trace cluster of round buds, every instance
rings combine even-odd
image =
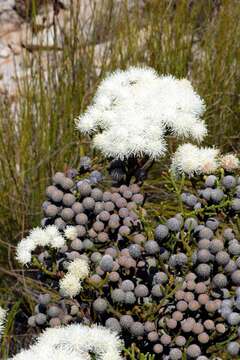
[[[204,225],[198,225],[197,220],[189,218],[184,223],[177,214],[176,218],[186,230],[190,230],[197,245],[196,251],[192,257],[187,256],[182,249],[171,255],[160,245],[164,238],[173,232],[177,233],[173,219],[160,227],[156,233],[156,240],[148,240],[143,234],[130,234],[124,238],[124,248],[118,238],[108,247],[102,247],[88,254],[92,273],[88,279],[88,290],[82,290],[92,298],[88,304],[79,297],[74,300],[76,305],[71,306],[70,314],[63,312],[62,307],[66,300],[62,301],[60,306],[52,305],[36,307],[36,314],[28,320],[34,326],[48,323],[52,326],[57,326],[64,321],[90,323],[94,320],[111,329],[120,333],[127,345],[134,341],[142,351],[150,351],[163,358],[172,360],[177,359],[182,359],[185,353],[191,359],[210,359],[208,352],[212,345],[221,341],[232,334],[232,325],[238,325],[239,315],[236,314],[239,294],[237,289],[235,303],[231,302],[231,306],[234,311],[234,316],[226,313],[227,300],[238,284],[238,263],[236,250],[237,242],[235,235],[231,228],[226,228],[219,239],[214,238],[220,224],[209,218]],[[227,350],[231,355],[236,351],[238,340],[226,345]],[[49,311],[52,306],[59,315]]]
[[[152,349],[158,339],[157,327],[155,323],[144,318],[144,307],[155,307],[164,296],[164,292],[163,288],[168,282],[168,274],[163,271],[158,271],[161,261],[166,258],[165,249],[160,247],[157,241],[153,240],[149,240],[142,234],[129,234],[122,249],[120,243],[113,244],[105,250],[103,254],[99,252],[94,252],[91,257],[91,261],[95,263],[95,271],[92,265],[92,274],[88,281],[95,289],[96,299],[93,303],[93,310],[98,321],[102,323],[107,327],[121,333],[126,343],[129,344],[133,341],[137,343],[140,348],[150,347]],[[104,283],[103,289],[97,286]],[[134,311],[137,307],[140,311]],[[114,315],[118,312],[118,316]]]
[[[163,355],[168,353],[170,345],[178,349],[179,359],[183,358],[181,352],[185,344],[189,344],[188,338],[191,337],[196,351],[194,356],[189,354],[186,346],[184,351],[191,357],[204,356],[208,359],[208,351],[214,344],[222,341],[232,335],[235,325],[239,326],[239,332],[235,331],[236,339],[240,336],[240,312],[236,309],[240,308],[240,243],[237,239],[233,229],[229,227],[222,229],[222,223],[216,218],[206,218],[205,224],[200,224],[197,218],[188,218],[184,220],[179,214],[167,220],[165,224],[157,225],[155,232],[155,238],[162,245],[171,248],[172,244],[176,243],[176,254],[171,254],[166,265],[168,273],[172,274],[176,284],[176,291],[174,295],[174,300],[160,310],[161,316],[160,325],[167,336],[169,341],[165,349],[160,340],[158,347]],[[237,340],[226,347],[231,355],[238,354],[239,346]],[[186,237],[188,242],[186,251],[193,250],[192,255],[185,256],[184,243]],[[236,290],[234,301],[229,299]],[[186,270],[186,275],[182,273]],[[175,337],[177,332],[179,336]]]
[[[215,231],[206,226],[204,226],[194,235],[198,241],[197,251],[193,254],[192,259],[198,277],[205,280],[212,279],[212,283],[213,289],[217,292],[223,289],[229,288],[240,285],[240,272],[238,269],[238,256],[240,256],[240,242],[235,238],[235,234],[231,228],[226,228],[221,237],[219,235],[215,237]],[[212,226],[212,221],[206,221],[207,226]]]
[[[116,247],[108,248],[103,256],[94,254],[94,258],[98,258],[98,265],[91,279],[93,282],[100,283],[105,280],[105,293],[98,296],[92,305],[99,322],[105,322],[105,326],[122,333],[126,341],[135,341],[139,347],[169,359],[182,359],[185,353],[190,358],[209,359],[208,351],[214,343],[221,342],[223,338],[230,337],[233,328],[219,312],[223,302],[235,289],[239,285],[238,262],[236,256],[240,255],[239,250],[240,243],[235,239],[235,234],[231,228],[227,228],[216,238],[216,232],[219,232],[219,220],[212,218],[207,219],[205,225],[199,225],[196,219],[190,218],[184,220],[177,214],[176,217],[169,219],[165,225],[159,225],[156,230],[156,240],[145,240],[140,246],[137,242],[121,250],[120,254],[116,253]],[[186,234],[190,231],[193,243],[197,243],[196,249],[193,256],[186,255],[181,245],[177,249],[176,253],[171,255],[161,247],[162,243],[174,234],[180,239],[179,231],[183,228]],[[122,269],[121,256],[133,258],[132,271],[126,272]],[[132,311],[141,305],[145,311]],[[116,317],[111,311],[113,307],[120,315]],[[148,319],[146,309],[150,309]],[[161,262],[163,258],[165,265]]]
[[[178,213],[174,218],[169,219],[166,223],[158,226],[155,233],[155,240],[144,240],[141,244],[137,242],[128,246],[117,253],[115,247],[107,248],[104,256],[94,253],[93,259],[98,259],[96,266],[96,273],[92,275],[91,280],[97,284],[105,280],[105,294],[100,294],[93,304],[93,308],[99,321],[104,322],[107,327],[120,332],[125,336],[125,341],[135,341],[139,346],[169,359],[182,359],[185,353],[190,358],[208,359],[208,349],[216,342],[221,342],[223,337],[231,335],[232,327],[218,314],[223,300],[228,297],[238,284],[239,271],[236,256],[240,255],[240,244],[235,238],[235,234],[231,228],[224,229],[223,233],[219,234],[220,222],[215,218],[207,218],[205,224],[199,224],[196,218],[188,218],[184,221]],[[192,247],[196,249],[192,256],[186,254],[181,242],[181,229],[185,236],[191,234]],[[175,255],[163,248],[175,235],[179,243]],[[130,312],[141,304],[145,310],[149,306],[149,318],[155,318],[153,322],[148,319],[144,311]],[[122,257],[126,257],[132,264],[132,271],[124,271]],[[120,314],[117,318],[111,311],[112,307]],[[168,298],[169,293],[174,294]]]
[[[148,239],[141,231],[141,225],[136,212],[137,205],[144,201],[137,185],[123,186],[103,192],[97,188],[93,188],[84,181],[79,188],[78,205],[82,210],[75,217],[76,224],[65,230],[65,235],[72,241],[59,251],[58,270],[67,270],[72,259],[85,257],[89,261],[90,273],[80,295],[75,297],[77,309],[76,314],[70,314],[69,321],[88,323],[95,321],[113,330],[120,332],[127,345],[134,341],[142,351],[151,351],[157,355],[173,359],[182,359],[183,353],[187,353],[189,358],[207,356],[206,350],[212,345],[212,341],[220,341],[222,336],[228,336],[231,330],[230,326],[219,313],[222,302],[238,283],[238,273],[236,260],[240,246],[231,228],[227,228],[219,239],[215,238],[215,234],[219,229],[219,221],[215,218],[207,218],[205,224],[199,224],[197,218],[189,218],[185,220],[178,214],[156,228],[155,239]],[[192,256],[187,255],[183,246],[177,245],[173,254],[168,247],[168,240],[179,239],[176,243],[180,243],[182,232],[185,236],[190,234],[190,241],[198,244]],[[34,318],[33,325],[39,325],[39,318],[45,318],[45,324],[55,325],[59,320],[50,320],[47,313]],[[187,341],[187,336],[191,336],[192,342]],[[66,305],[67,298],[61,302]],[[104,233],[103,238],[98,236]],[[79,235],[79,230],[84,231]],[[151,320],[154,313],[154,321]]]
[[[83,180],[79,180],[78,175],[85,171],[89,171],[91,163],[91,159],[86,156],[81,158],[80,159],[80,172],[74,169],[69,169],[66,174],[58,172],[53,176],[52,181],[52,185],[47,187],[46,192],[47,200],[43,202],[42,207],[45,217],[42,221],[42,227],[51,224],[55,224],[59,230],[63,230],[67,224],[71,223],[70,224],[74,223],[74,217],[76,213],[75,209],[78,205],[77,196],[78,198],[78,192],[81,187],[83,182],[89,184],[89,186],[99,183],[103,178],[102,174],[99,171],[95,170],[91,172],[89,177]]]
[[[240,354],[240,299],[240,286],[236,286],[235,293],[232,297],[229,293],[227,298],[223,300],[220,308],[219,311],[222,317],[223,317],[230,328],[235,328],[235,334],[234,341],[229,342],[227,345],[227,352],[232,356],[239,356]],[[239,267],[240,263],[240,258],[238,258],[237,260],[237,264]]]
[[[57,173],[53,179],[55,188],[51,189],[47,188],[47,194],[53,203],[53,194],[57,191],[63,191],[60,182],[67,179],[71,181],[71,186],[64,194],[62,200],[54,205],[59,207],[60,214],[56,217],[49,217],[47,220],[55,223],[55,226],[59,225],[59,230],[64,236],[66,240],[65,244],[57,252],[54,259],[49,251],[44,250],[38,255],[38,259],[48,271],[57,270],[57,276],[62,279],[59,283],[55,280],[51,282],[52,286],[60,291],[60,295],[65,296],[76,297],[82,289],[79,277],[74,275],[69,270],[71,264],[81,259],[89,262],[89,266],[94,272],[90,279],[90,286],[94,285],[93,288],[109,274],[109,278],[112,284],[117,281],[113,278],[117,276],[116,270],[121,266],[124,272],[130,272],[132,268],[136,266],[136,257],[140,247],[142,252],[142,244],[146,241],[145,236],[140,233],[141,225],[137,215],[138,206],[143,204],[144,198],[140,191],[139,185],[133,184],[129,186],[122,185],[120,188],[112,188],[108,191],[102,191],[100,188],[94,187],[87,181],[83,181],[79,182],[78,179],[73,180],[65,177],[62,173]],[[146,244],[146,252],[159,251],[158,245],[154,241]],[[135,293],[130,291],[126,293],[125,304],[131,304],[135,299]],[[137,245],[137,247],[132,246],[130,255],[128,248],[122,249],[129,244]],[[116,304],[117,293],[112,292],[112,297]],[[119,257],[119,264],[113,259],[118,255]],[[115,244],[111,249],[111,244]],[[43,275],[47,276],[48,272]]]
[[[70,323],[74,320],[80,319],[80,308],[76,302],[70,300],[67,302],[62,300],[57,303],[52,301],[50,293],[44,293],[39,295],[37,303],[34,310],[34,314],[28,318],[28,325],[31,327],[44,327],[48,326],[53,327],[58,327],[62,325],[66,325]]]
[[[173,299],[168,305],[160,309],[161,318],[158,323],[160,333],[165,333],[169,338],[169,343],[163,346],[162,352],[168,352],[170,347],[176,348],[180,351],[184,350],[187,354],[190,351],[189,346],[194,345],[196,350],[192,355],[188,354],[189,358],[196,358],[201,355],[206,355],[209,347],[215,342],[221,341],[222,336],[229,334],[229,326],[225,323],[224,319],[220,317],[218,312],[221,305],[221,294],[215,297],[215,289],[212,280],[203,280],[194,272],[188,272],[187,274],[178,279]],[[183,358],[179,354],[179,359]],[[192,338],[189,344],[189,338]]]
[[[66,226],[67,222],[72,219],[73,215],[74,215],[70,209],[73,204],[77,199],[73,193],[74,186],[74,182],[72,178],[67,176],[62,172],[58,172],[52,177],[53,184],[47,187],[46,192],[47,199],[42,205],[42,207],[45,217],[42,221],[42,226],[45,226],[49,224],[55,224],[59,230],[63,230]]]
[[[49,250],[38,254],[38,259],[48,271],[45,275],[49,285],[59,292],[61,299],[58,304],[49,303],[43,304],[39,301],[34,315],[28,319],[31,326],[57,326],[66,322],[81,322],[88,324],[96,322],[120,333],[127,346],[134,342],[142,352],[151,352],[164,359],[174,360],[181,359],[187,354],[187,358],[202,360],[209,358],[208,350],[216,343],[232,334],[232,325],[221,313],[222,306],[240,284],[240,244],[231,228],[222,229],[219,219],[214,217],[204,218],[205,222],[199,221],[197,217],[184,218],[179,213],[156,227],[155,238],[148,238],[144,232],[138,213],[144,214],[143,209],[138,209],[145,202],[138,185],[123,185],[104,191],[88,180],[81,180],[58,173],[53,177],[54,185],[47,190],[48,203],[44,210],[47,217],[47,223],[54,224],[64,236],[66,243],[52,256]],[[238,179],[230,188],[229,175],[222,178],[220,183],[209,176],[206,181],[213,181],[211,188],[208,182],[203,190],[222,190],[224,199],[233,195],[238,199]],[[74,276],[75,284],[71,282],[71,264],[76,260],[84,260],[88,265],[89,275],[84,276],[85,285],[80,289],[80,277]],[[200,196],[184,194],[191,199],[192,207],[202,206]],[[50,216],[47,208],[52,205],[58,208],[57,214]],[[63,197],[57,203],[55,194],[62,191]],[[55,271],[59,282],[47,275]],[[69,184],[69,188],[63,188],[64,180]],[[69,274],[69,281],[63,281]],[[50,310],[53,306],[57,312]]]
[[[217,210],[217,206],[218,208],[221,203],[223,205],[226,213],[226,211],[233,216],[240,212],[240,177],[229,174],[224,176],[210,175],[205,178],[203,185],[197,192],[197,195],[189,192],[184,192],[180,195],[183,202],[188,208],[196,210],[200,209],[206,206],[215,206]]]

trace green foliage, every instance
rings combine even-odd
[[[9,349],[9,345],[11,341],[10,337],[8,337],[8,335],[13,333],[13,330],[15,318],[19,310],[21,303],[21,299],[14,304],[14,305],[11,310],[7,315],[7,322],[5,326],[1,347],[1,352],[3,359],[7,358],[8,357]]]
[[[124,349],[124,355],[128,358],[126,359],[133,360],[137,360],[135,359],[142,360],[155,360],[155,355],[153,354],[145,353],[147,354],[140,353],[138,349],[136,348],[134,344],[130,347],[132,348]]]

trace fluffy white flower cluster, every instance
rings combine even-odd
[[[74,297],[79,294],[82,288],[81,281],[85,279],[89,274],[89,265],[86,259],[80,258],[78,258],[73,261],[69,265],[67,274],[60,280],[60,287],[61,293],[65,295],[65,296]]]
[[[100,360],[123,360],[120,354],[122,346],[122,343],[116,334],[105,328],[100,326],[95,326],[89,327],[76,324],[60,328],[50,328],[40,335],[35,344],[27,350],[21,352],[9,360],[87,360],[91,360],[90,352],[96,355],[96,358]]]
[[[21,240],[17,246],[16,257],[21,264],[25,265],[31,262],[32,252],[39,246],[43,247],[47,246],[51,246],[53,248],[61,248],[65,243],[65,238],[61,234],[55,225],[50,225],[43,229],[39,227],[37,227],[31,230],[29,236],[26,238]]]
[[[185,79],[180,80],[170,76],[160,76],[151,68],[132,67],[125,71],[118,70],[101,82],[91,105],[82,116],[77,119],[77,128],[84,133],[94,134],[94,145],[102,151],[103,155],[123,159],[132,156],[137,156],[141,157],[146,155],[152,158],[157,158],[165,153],[166,147],[164,136],[169,131],[177,136],[192,137],[200,142],[207,133],[205,124],[200,118],[205,108],[204,102],[194,90],[190,82]]]
[[[205,174],[215,172],[218,167],[219,163],[218,159],[219,153],[218,149],[206,147],[200,148],[196,146],[189,143],[179,146],[172,159],[171,169],[174,174],[186,174],[190,176],[197,174]]]
[[[223,168],[228,171],[232,171],[238,169],[240,165],[239,159],[233,154],[227,154],[223,156],[222,156],[220,160],[220,166]]]
[[[219,149],[207,147],[200,148],[196,146],[189,143],[179,146],[172,159],[171,169],[173,173],[177,175],[185,174],[191,177],[195,175],[213,173],[221,167],[228,171],[232,171],[239,167],[239,161],[237,157],[233,154],[221,155]]]
[[[0,339],[1,341],[2,334],[4,330],[5,321],[6,319],[7,311],[0,306]]]

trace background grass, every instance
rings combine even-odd
[[[125,68],[131,65],[145,65],[153,67],[160,73],[170,73],[178,77],[186,77],[190,79],[197,91],[206,100],[207,110],[204,116],[209,128],[209,135],[205,143],[215,144],[227,151],[238,151],[240,147],[239,143],[240,127],[239,115],[240,105],[240,50],[239,46],[240,28],[240,2],[236,0],[176,0],[122,1],[120,6],[115,0],[102,0],[99,7],[93,7],[90,30],[86,33],[83,22],[79,21],[78,9],[72,7],[71,25],[67,30],[62,29],[63,46],[60,51],[57,45],[46,51],[46,47],[40,47],[27,55],[25,61],[30,73],[18,81],[19,89],[18,105],[13,108],[11,99],[0,97],[0,266],[1,288],[4,302],[14,301],[12,294],[17,293],[18,283],[17,272],[11,256],[14,245],[29,229],[38,224],[41,218],[41,204],[44,198],[45,187],[54,171],[61,170],[69,166],[78,166],[80,155],[90,153],[95,156],[96,163],[101,163],[101,156],[92,153],[88,139],[81,138],[75,130],[74,119],[90,102],[99,82],[108,72],[118,68]],[[155,165],[153,184],[161,181],[160,174],[163,167],[169,162],[169,158]],[[34,11],[30,19],[33,26],[37,8],[33,6]],[[170,150],[175,149],[175,141],[171,138]],[[11,279],[14,273],[14,287]]]

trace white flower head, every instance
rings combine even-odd
[[[89,265],[87,260],[81,258],[77,258],[71,262],[68,267],[68,273],[70,273],[75,276],[81,280],[85,279],[89,274]]]
[[[7,312],[7,311],[0,306],[0,341],[4,330],[5,323]]]
[[[28,237],[24,239],[23,239],[18,243],[16,251],[16,259],[23,265],[25,265],[31,262],[32,252],[33,251],[35,250],[36,246],[36,244],[32,238],[33,237]]]
[[[89,265],[87,260],[82,258],[78,258],[76,259],[75,259],[69,264],[67,274],[61,279],[59,283],[61,291],[63,292],[65,296],[74,297],[78,295],[82,289],[81,280],[83,280],[87,277],[88,277],[90,269],[89,270]]]
[[[63,236],[59,235],[60,236],[53,237],[50,244],[51,244],[52,247],[57,249],[62,248],[65,244],[65,240]]]
[[[164,137],[168,130],[178,136],[192,137],[200,142],[207,133],[205,123],[200,119],[205,107],[203,100],[193,89],[189,81],[176,79],[172,76],[160,76],[151,68],[132,67],[125,71],[119,70],[110,75],[101,82],[92,103],[83,115],[77,119],[77,127],[81,132],[94,134],[94,146],[100,149],[105,156],[123,159],[132,156],[142,157],[146,155],[152,158],[157,158],[165,153],[166,149]]]
[[[57,249],[63,247],[65,244],[65,238],[61,234],[55,225],[50,225],[43,229],[38,227],[31,230],[30,235],[26,238],[21,240],[17,245],[16,258],[21,264],[25,265],[31,262],[32,256],[32,252],[39,246],[50,246]]]
[[[49,241],[49,236],[47,235],[45,230],[39,227],[36,227],[30,231],[30,235],[29,235],[36,245],[37,246],[43,246],[43,247],[47,245]]]
[[[64,234],[66,238],[72,241],[76,239],[78,235],[78,233],[76,227],[74,226],[69,225],[69,227],[68,225],[64,231]]]
[[[121,356],[121,352],[123,345],[117,334],[101,326],[96,326],[89,327],[78,324],[71,325],[59,328],[49,328],[42,333],[38,338],[35,344],[31,346],[29,350],[24,350],[9,360],[49,360],[51,357],[51,360],[90,360],[91,358],[90,353],[94,353],[99,360],[124,360]]]
[[[233,154],[227,154],[223,156],[222,156],[220,160],[221,161],[220,163],[221,167],[228,171],[232,171],[238,169],[240,165],[239,159]]]
[[[178,174],[185,174],[189,176],[204,174],[214,173],[217,169],[219,164],[218,155],[219,157],[219,151],[218,149],[206,147],[200,148],[194,145],[187,143],[179,146],[172,159],[171,169],[173,173]]]
[[[49,225],[44,229],[46,233],[46,234],[49,238],[50,243],[53,238],[58,236],[61,235],[58,229],[55,225]]]
[[[64,246],[65,244],[65,240],[63,236],[61,234],[58,229],[55,225],[48,225],[45,229],[45,231],[47,235],[49,238],[49,245],[50,245],[54,248],[60,248]]]
[[[26,265],[30,263],[31,261],[32,255],[31,257],[31,252],[30,252],[22,247],[17,247],[16,256],[17,261],[23,265]]]
[[[82,288],[80,280],[78,277],[70,273],[67,273],[60,281],[59,283],[61,291],[65,294],[64,295],[72,298],[78,295],[80,292]]]

